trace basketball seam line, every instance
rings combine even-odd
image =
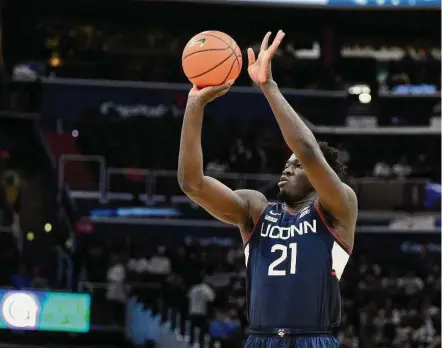
[[[228,74],[224,80],[223,83],[225,83],[233,68],[233,66],[236,62],[238,65],[239,71],[241,71],[240,63],[239,61],[239,57],[242,57],[242,55],[237,56],[235,51],[231,46],[232,41],[234,41],[232,37],[230,37],[230,42],[228,43],[226,42],[222,39],[212,34],[203,34],[205,35],[217,38],[218,39],[227,45],[232,51],[232,52],[235,56],[235,61],[232,65]],[[237,46],[236,44],[237,48],[239,48],[238,44]]]
[[[228,72],[225,78],[222,83],[224,84],[228,78],[232,70],[234,65],[235,65],[236,62],[237,64],[237,60],[235,57],[235,61],[232,64],[229,71]],[[230,41],[228,45],[230,47],[232,46],[230,46],[233,40],[234,39],[230,37]],[[235,55],[236,58],[236,54],[234,49],[233,51]]]
[[[191,53],[182,58],[182,62],[183,61],[188,57],[198,53],[210,51],[221,51],[226,50],[230,47],[225,47],[227,48],[211,49],[207,49],[194,52]]]
[[[237,61],[238,63],[239,64],[238,57],[235,52],[233,48],[231,47],[229,43],[228,43],[222,39],[212,34],[203,34],[205,35],[217,38],[218,39],[227,45],[232,51],[232,52],[235,56],[235,61]],[[230,39],[233,41],[233,38]]]
[[[235,54],[233,53],[230,55],[222,61],[213,67],[204,72],[199,74],[195,76],[189,77],[189,79],[193,79],[201,76],[213,70],[225,62],[233,55]]]
[[[233,51],[236,57],[235,62],[237,63],[239,71],[240,74],[241,71],[241,67],[239,61],[239,57],[242,55],[238,56],[237,57],[235,50],[236,52],[236,49],[234,50]],[[230,44],[232,43],[233,39],[233,38],[230,37]],[[241,54],[241,50],[240,50],[238,44],[237,47],[240,51],[240,52]],[[233,64],[231,68],[232,70],[233,68]]]
[[[227,74],[225,78],[222,83],[223,84],[225,83],[230,74],[232,70],[234,65],[235,65],[235,62],[233,62],[230,68],[230,69]]]

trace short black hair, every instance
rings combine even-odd
[[[347,166],[338,159],[340,150],[328,144],[328,142],[323,141],[319,141],[318,144],[327,162],[332,168],[341,180],[342,181],[344,181],[346,177],[347,170]]]

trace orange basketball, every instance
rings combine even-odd
[[[194,36],[185,46],[182,56],[182,66],[185,74],[192,84],[196,85],[199,88],[220,85],[230,80],[235,80],[239,76],[242,66],[242,59],[241,50],[233,39],[227,34],[217,31],[205,31]]]

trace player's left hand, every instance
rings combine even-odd
[[[248,48],[247,52],[248,54],[248,72],[250,77],[256,84],[261,86],[273,80],[271,68],[271,61],[276,53],[281,42],[285,35],[285,33],[281,30],[279,30],[270,47],[268,45],[271,32],[268,32],[265,36],[262,42],[259,54],[257,59],[255,58],[255,54],[252,48]]]

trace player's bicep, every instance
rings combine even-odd
[[[343,182],[327,162],[322,153],[319,156],[303,162],[303,167],[311,183],[318,195],[321,205],[335,217],[339,219],[347,220],[349,215],[353,215],[354,210],[357,210],[357,201],[356,196],[353,190]]]
[[[221,221],[239,226],[247,222],[249,215],[248,202],[242,197],[221,182],[209,176],[205,176],[201,184],[197,190],[186,192],[187,196],[193,201],[202,207],[213,216]]]

